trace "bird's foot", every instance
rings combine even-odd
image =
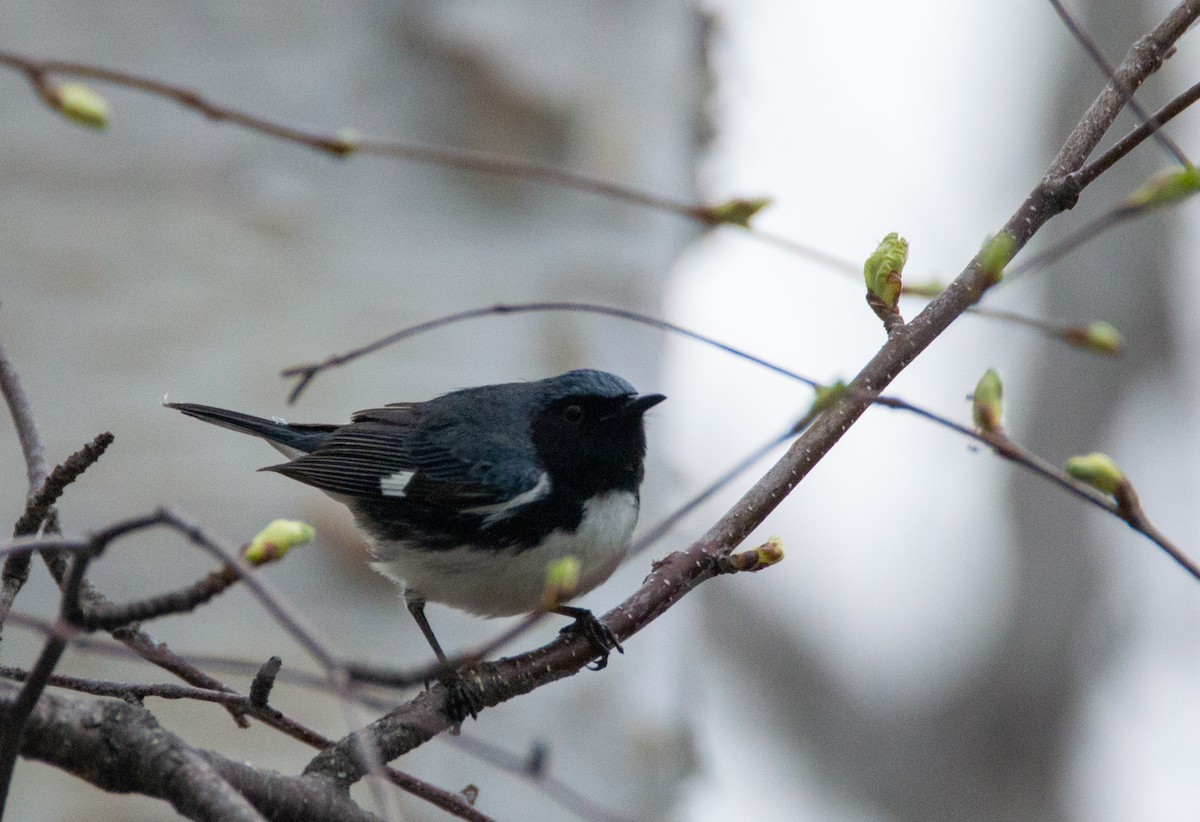
[[[598,655],[597,659],[588,665],[589,669],[597,671],[606,667],[610,653],[613,649],[623,655],[624,651],[615,633],[588,609],[566,606],[561,606],[554,611],[565,616],[573,617],[575,621],[560,630],[562,634],[571,633],[583,635],[591,644]]]
[[[465,677],[461,671],[449,671],[438,676],[438,682],[447,689],[447,695],[444,713],[456,729],[468,716],[473,719],[477,719],[478,712],[485,707],[480,687]]]

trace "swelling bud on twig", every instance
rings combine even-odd
[[[816,386],[813,404],[809,413],[814,415],[823,411],[831,405],[838,399],[845,394],[847,387],[846,383],[842,380],[838,380],[832,384],[827,386]]]
[[[292,547],[311,541],[316,533],[312,526],[300,521],[277,519],[257,534],[243,552],[243,558],[251,565],[258,566],[282,559]]]
[[[1181,169],[1170,170],[1159,174],[1134,192],[1121,206],[1126,209],[1150,209],[1176,203],[1200,191],[1200,171],[1192,165]]]
[[[1065,470],[1070,476],[1107,494],[1117,496],[1127,481],[1124,474],[1110,457],[1102,453],[1093,453],[1087,455],[1071,457],[1066,461]]]
[[[995,369],[989,368],[980,379],[974,391],[972,411],[975,428],[982,434],[998,433],[1002,431],[1002,417],[1003,413],[1002,396],[1003,389],[1001,377]]]
[[[1071,326],[1066,329],[1064,337],[1068,343],[1095,352],[1110,355],[1118,355],[1122,353],[1124,346],[1123,337],[1115,327],[1105,321],[1094,321],[1084,326]]]
[[[548,563],[546,567],[546,580],[543,595],[543,604],[548,610],[556,607],[573,596],[578,587],[581,569],[581,562],[576,556],[567,556]]]
[[[104,98],[85,85],[78,83],[65,83],[51,89],[50,94],[53,104],[67,118],[75,122],[101,129],[107,127],[109,116],[109,105]]]
[[[336,142],[331,146],[333,150],[341,156],[345,157],[357,151],[359,147],[360,139],[359,133],[353,128],[343,128],[337,132],[335,138]]]
[[[987,274],[991,283],[999,282],[1003,276],[1004,269],[1012,259],[1016,252],[1016,242],[1014,237],[1006,231],[1002,231],[987,241],[981,250],[978,258],[980,270]]]
[[[772,536],[763,544],[755,548],[725,557],[718,561],[718,570],[723,573],[755,572],[783,561],[784,556],[783,541],[779,536]]]
[[[905,322],[896,306],[904,285],[901,275],[908,260],[908,241],[894,231],[887,235],[863,265],[863,278],[867,284],[867,304],[879,319],[883,320],[883,327],[889,336]]]
[[[869,297],[873,295],[885,308],[894,311],[902,286],[902,272],[907,260],[910,245],[894,231],[885,237],[864,264],[864,277]]]
[[[815,393],[813,402],[809,409],[794,425],[791,431],[793,434],[798,433],[806,428],[824,411],[838,399],[845,394],[847,387],[845,381],[839,380],[828,386],[817,385],[814,389]]]
[[[706,207],[700,210],[700,218],[712,225],[729,224],[749,228],[751,219],[773,202],[769,198],[761,197],[759,198],[735,198],[720,204]]]

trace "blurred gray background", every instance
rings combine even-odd
[[[210,121],[166,101],[92,83],[112,103],[112,125],[102,134],[70,124],[40,105],[20,75],[0,74],[2,102],[0,334],[32,397],[51,460],[60,459],[103,429],[116,433],[115,447],[62,508],[64,526],[77,532],[166,503],[178,506],[228,541],[241,541],[278,515],[314,521],[321,538],[271,573],[272,580],[346,654],[382,663],[423,664],[428,654],[393,586],[369,570],[348,518],[337,503],[254,470],[278,460],[269,447],[205,427],[158,407],[164,395],[311,421],[344,420],[357,409],[483,383],[538,378],[583,366],[615,370],[648,392],[659,384],[662,335],[595,319],[551,315],[485,320],[441,331],[319,380],[295,408],[286,408],[282,366],[320,357],[451,310],[532,299],[588,300],[658,313],[668,268],[696,229],[683,221],[588,194],[366,156],[343,161]],[[328,133],[351,126],[362,135],[501,152],[691,200],[705,79],[701,14],[689,4],[415,3],[356,1],[340,3],[17,3],[2,9],[2,47],[25,54],[91,62],[195,88],[214,101]],[[635,722],[613,691],[637,690],[661,663],[631,651],[625,672],[576,678],[535,703],[494,711],[488,726],[470,729],[524,755],[538,741],[549,745],[551,768],[589,795],[626,809],[666,809],[688,760],[679,713],[654,710]],[[242,591],[193,616],[163,621],[151,633],[183,652],[217,652],[261,659],[279,651],[289,667],[314,668]],[[171,816],[162,802],[104,796],[37,764],[21,763],[11,819],[157,819]],[[554,818],[564,812],[540,793],[439,741],[401,765],[447,788],[479,783],[489,812],[503,818]],[[177,540],[154,534],[123,547],[96,571],[96,584],[117,599],[196,579],[211,563]],[[219,710],[164,704],[163,721],[200,743],[285,771],[301,769],[311,752],[262,728],[239,733]],[[437,607],[429,615],[449,646],[482,642],[503,627]],[[294,689],[281,702],[336,738],[347,731],[337,703]],[[24,495],[18,448],[6,418],[2,441],[4,519],[15,518]],[[163,674],[79,655],[63,666],[86,675],[162,679]],[[589,602],[603,611],[635,587],[649,566],[647,556]],[[19,599],[18,608],[54,613],[49,587],[39,578]],[[2,644],[5,664],[28,661],[32,640],[12,628]],[[666,462],[655,453],[655,485],[665,486]],[[559,624],[548,624],[525,647],[552,637]],[[416,802],[413,818],[442,815]]]
[[[303,421],[339,421],[358,408],[489,382],[540,377],[582,365],[610,369],[671,398],[652,415],[643,523],[653,523],[803,410],[804,390],[712,350],[604,319],[563,314],[492,318],[440,330],[320,377],[293,409],[278,371],[452,310],[531,299],[582,299],[661,314],[820,379],[850,376],[883,340],[856,281],[732,231],[704,235],[674,216],[555,187],[363,156],[342,161],[203,119],[168,102],[95,83],[114,109],[106,132],[83,130],[44,108],[19,74],[0,72],[0,337],[25,381],[53,462],[107,428],[117,444],[68,494],[60,511],[67,532],[87,531],[167,502],[233,543],[280,515],[316,524],[319,540],[265,572],[341,651],[376,663],[419,664],[428,655],[391,585],[373,575],[343,509],[311,490],[254,470],[277,460],[270,448],[161,410],[162,395]],[[1129,530],[924,422],[879,411],[866,417],[761,531],[784,536],[788,560],[761,575],[716,580],[636,637],[602,674],[586,673],[487,712],[465,732],[520,753],[545,743],[554,775],[625,817],[642,819],[1185,820],[1199,815],[1199,596],[1194,583]],[[1102,81],[1042,0],[845,4],[624,2],[60,3],[8,2],[0,12],[0,48],[124,69],[197,89],[212,100],[313,129],[488,150],[549,163],[684,200],[770,194],[777,200],[758,225],[855,261],[891,230],[912,241],[909,277],[952,277],[1030,189]],[[1117,230],[1046,272],[989,295],[990,303],[1052,318],[1110,320],[1126,334],[1130,351],[1118,362],[1067,349],[1026,329],[966,317],[898,380],[895,393],[961,420],[969,414],[964,397],[988,365],[1005,371],[1012,434],[1055,462],[1082,451],[1109,450],[1137,482],[1151,517],[1186,548],[1199,545],[1196,512],[1195,343],[1195,204]],[[284,657],[285,668],[314,668],[243,590],[231,592],[193,616],[156,621],[149,631],[181,652]],[[481,810],[503,820],[572,818],[545,793],[440,739],[394,764],[445,788],[479,785]],[[18,763],[11,819],[172,819],[165,803],[103,794],[36,763]],[[154,534],[124,543],[94,569],[96,585],[117,599],[190,583],[211,565],[179,540]],[[302,768],[310,751],[261,727],[240,732],[214,707],[150,701],[157,717],[190,741],[288,773]],[[1048,229],[1042,243],[1084,224],[1169,161],[1147,145]],[[1072,5],[1114,61],[1168,6],[1097,1]],[[654,558],[696,536],[745,486],[749,477],[583,601],[602,611],[635,589]],[[347,730],[335,701],[281,685],[277,704],[332,737]],[[8,419],[0,423],[0,506],[15,520],[26,488]],[[1141,92],[1147,107],[1158,107],[1200,74],[1187,37],[1166,73]],[[504,627],[433,606],[429,615],[448,646],[467,647]],[[147,667],[72,652],[62,671],[110,679],[164,680]],[[40,639],[9,626],[0,650],[2,664],[29,665]],[[55,594],[39,568],[16,607],[52,615]],[[1187,150],[1200,145],[1192,112],[1171,128]],[[421,802],[405,802],[408,819],[444,818]],[[550,624],[521,648],[554,635]]]

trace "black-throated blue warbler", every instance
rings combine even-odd
[[[607,579],[625,556],[638,515],[646,446],[643,414],[666,398],[660,394],[638,394],[625,379],[599,370],[577,370],[539,381],[482,386],[451,392],[425,402],[395,404],[354,413],[349,424],[291,424],[197,404],[167,404],[190,416],[263,439],[290,458],[290,462],[264,468],[318,488],[348,506],[372,542],[373,567],[402,585],[407,605],[440,661],[446,659],[423,613],[426,599],[483,616],[505,616],[531,612],[541,608],[549,562],[571,555],[581,563],[576,595],[588,592]],[[620,648],[612,634],[586,609],[562,606],[554,610],[575,619],[570,629],[586,634],[597,650],[596,667],[603,667],[609,651]]]

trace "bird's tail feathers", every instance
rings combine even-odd
[[[175,409],[187,415],[221,427],[262,438],[289,456],[296,455],[288,452],[307,453],[315,449],[336,426],[330,425],[295,425],[210,406],[190,403],[163,403],[167,407]]]

